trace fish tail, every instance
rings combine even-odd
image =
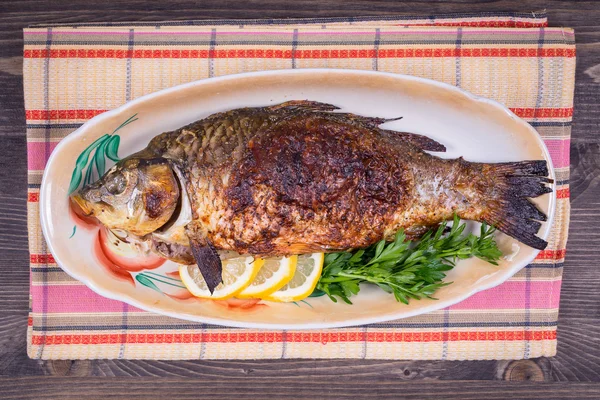
[[[485,206],[480,219],[529,246],[541,250],[545,249],[548,243],[536,236],[541,226],[541,221],[546,221],[547,217],[530,199],[554,191],[547,185],[554,182],[548,178],[548,168],[545,160],[492,164],[482,164],[485,178],[479,186],[479,190],[484,190],[484,196],[483,201]]]

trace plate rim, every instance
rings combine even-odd
[[[389,313],[371,317],[360,317],[338,322],[316,322],[297,324],[270,323],[238,321],[229,319],[177,313],[153,307],[127,294],[117,293],[89,278],[85,274],[69,269],[55,253],[48,226],[51,213],[46,212],[46,201],[50,167],[66,145],[80,136],[91,127],[100,124],[104,120],[120,114],[132,107],[161,96],[167,96],[183,89],[247,77],[249,78],[276,75],[328,74],[335,75],[387,76],[394,79],[419,82],[460,94],[476,102],[487,104],[504,113],[528,130],[532,134],[548,165],[549,177],[554,181],[550,195],[548,213],[544,231],[537,235],[546,240],[550,233],[554,219],[557,199],[555,172],[551,156],[539,133],[528,123],[519,117],[500,102],[474,94],[450,84],[416,76],[386,72],[346,69],[306,68],[304,69],[282,69],[239,73],[197,80],[167,88],[136,98],[112,110],[104,112],[90,119],[77,129],[69,134],[58,143],[46,163],[40,187],[39,214],[43,235],[49,251],[53,256],[58,266],[71,277],[79,281],[98,294],[113,300],[125,302],[142,310],[194,322],[241,328],[281,330],[298,329],[317,329],[338,328],[365,325],[412,317],[443,309],[461,302],[477,293],[499,286],[535,259],[540,250],[534,251],[531,256],[521,263],[512,265],[493,281],[464,293],[452,299],[444,301],[440,300],[428,306],[410,311],[403,311],[400,316]]]

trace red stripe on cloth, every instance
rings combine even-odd
[[[563,188],[565,189],[561,189],[557,190],[556,194],[558,199],[570,198],[570,189],[568,188]]]
[[[557,260],[565,258],[566,253],[566,249],[561,249],[559,250],[544,250],[539,253],[536,257],[536,260]]]
[[[45,264],[56,263],[56,262],[52,255],[50,254],[31,254],[30,257],[30,263],[35,264]]]
[[[28,316],[28,326],[33,326],[33,318],[30,316]]]
[[[328,59],[351,58],[426,58],[449,57],[575,57],[575,50],[571,48],[541,48],[475,48],[419,49],[358,49],[336,50],[329,49],[297,50],[293,53],[296,59]],[[196,50],[162,49],[150,50],[140,49],[136,50],[84,49],[37,49],[37,50],[24,50],[23,58],[146,58],[150,59],[173,58],[272,58],[292,59],[292,50],[248,49],[213,50]]]
[[[28,197],[27,201],[30,202],[39,202],[39,193],[37,192],[33,193],[28,193]]]
[[[485,331],[449,332],[445,334],[441,332],[366,332],[333,332],[287,332],[284,341],[294,343],[319,343],[323,344],[339,342],[418,342],[465,341],[518,341],[527,340],[531,341],[556,340],[556,330],[543,331]],[[190,343],[283,343],[284,334],[280,332],[244,332],[212,333],[208,332],[203,334],[161,333],[154,333],[126,334],[125,343],[130,344],[137,344]],[[65,335],[32,336],[32,344],[37,345],[118,344],[122,343],[123,334],[71,334]]]
[[[387,58],[418,58],[457,57],[574,57],[574,50],[570,49],[550,49],[528,48],[462,48],[460,49],[452,48],[446,49],[381,49],[377,51],[372,50],[373,54],[372,57]],[[310,57],[313,58],[338,58],[336,57]],[[308,49],[303,52],[308,52]]]
[[[523,28],[544,27],[548,27],[548,21],[540,22],[510,21],[495,21],[491,20],[489,21],[472,21],[450,22],[439,22],[427,24],[398,24],[401,26],[449,26],[472,27],[510,27]]]
[[[80,109],[81,110],[26,110],[26,120],[48,120],[83,119],[90,119],[97,115],[107,111],[105,110]]]
[[[571,107],[569,108],[510,108],[510,110],[518,116],[522,118],[563,118],[572,117],[573,113],[573,108]]]
[[[90,109],[86,110],[26,110],[26,120],[58,120],[81,119],[89,119],[108,110],[97,110]],[[572,117],[573,113],[573,107],[568,108],[510,108],[511,111],[521,118],[563,118]]]

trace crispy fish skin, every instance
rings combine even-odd
[[[525,195],[536,196],[550,191],[541,175],[547,175],[544,161],[529,162],[537,165],[535,174],[527,173],[522,182],[509,190],[511,177],[521,174],[520,169],[534,168],[520,163],[501,164],[500,170],[493,164],[470,163],[463,160],[444,160],[423,151],[419,141],[409,141],[399,133],[377,128],[385,120],[331,112],[335,107],[311,102],[293,102],[273,107],[235,110],[215,115],[176,131],[157,136],[148,147],[156,154],[172,160],[186,173],[187,189],[192,205],[193,219],[187,228],[188,235],[201,244],[210,243],[218,249],[261,255],[284,255],[365,247],[384,238],[390,238],[400,229],[417,233],[452,217],[455,212],[462,218],[488,222],[513,235],[535,247],[542,247],[546,244],[535,236],[544,217],[527,199],[507,200],[508,193],[515,194],[519,187],[534,187],[534,191]],[[506,220],[508,214],[525,213],[519,221]]]
[[[122,160],[97,182],[83,188],[71,197],[86,214],[94,215],[109,228],[128,230],[152,241],[152,248],[158,253],[177,262],[197,263],[211,291],[221,282],[221,263],[216,250],[231,250],[239,253],[266,256],[338,251],[366,247],[403,229],[410,235],[418,235],[456,214],[464,219],[486,222],[532,247],[542,250],[548,244],[536,235],[546,217],[529,199],[550,192],[547,164],[543,160],[493,164],[467,162],[461,158],[452,160],[441,159],[425,151],[445,151],[444,145],[424,136],[381,129],[380,125],[390,120],[338,112],[336,106],[310,101],[292,101],[271,107],[243,108],[215,114],[174,131],[162,133],[154,138],[145,149]],[[190,216],[183,224],[177,208],[182,209],[182,199],[189,202]],[[132,220],[138,225],[131,230]]]

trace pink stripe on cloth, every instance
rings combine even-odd
[[[477,310],[486,309],[537,309],[558,308],[559,304],[561,280],[555,281],[508,281],[494,288],[480,292],[457,304],[448,308],[453,309],[458,309],[462,310],[471,309]],[[530,298],[526,300],[526,285],[529,285]],[[526,308],[527,301],[529,302],[527,307]]]
[[[57,142],[27,142],[28,170],[44,170],[46,163],[52,152],[58,144]]]
[[[81,285],[53,285],[41,286],[31,285],[32,305],[32,312],[37,313],[84,313],[107,312],[123,312],[123,302],[106,298],[97,294],[85,286]],[[42,308],[43,304],[44,292],[46,290],[47,304],[45,309]],[[138,312],[143,310],[141,310],[129,305],[128,311]]]
[[[46,313],[77,313],[100,312],[121,312],[124,303],[102,297],[83,285],[46,285],[48,302]],[[495,288],[481,292],[449,308],[462,310],[471,309],[523,309],[526,303],[525,294],[525,282],[519,282],[509,281]],[[556,281],[536,281],[530,282],[530,293],[529,305],[531,309],[558,308],[561,280]],[[33,298],[32,307],[32,312],[42,312],[41,308],[44,288],[43,286],[31,286],[31,293]],[[130,305],[130,311],[143,311],[134,307]]]
[[[570,166],[570,139],[545,139],[544,142],[549,152],[552,159],[553,164],[555,168],[562,168]]]

